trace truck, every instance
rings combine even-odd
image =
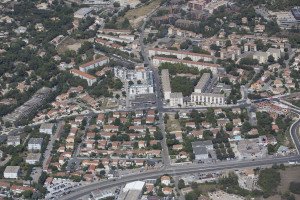
[[[299,163],[296,161],[288,161],[288,164],[291,165],[297,165]]]

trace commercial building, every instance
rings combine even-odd
[[[192,142],[193,153],[195,154],[195,159],[198,160],[208,159],[209,157],[209,151],[213,151],[213,145],[211,140],[206,140],[208,141],[200,141]]]
[[[180,105],[181,107],[183,104],[183,94],[181,92],[177,92],[175,93],[170,93],[170,106],[172,107]]]
[[[90,15],[92,13],[93,9],[94,8],[82,8],[78,10],[74,13],[74,18],[80,19],[84,19]]]
[[[26,162],[26,163],[34,165],[40,162],[41,162],[42,156],[41,158],[41,153],[30,153],[27,155]]]
[[[39,131],[41,133],[42,133],[51,134],[49,135],[53,134],[54,128],[55,128],[55,124],[53,123],[45,123],[41,125]]]
[[[194,90],[195,93],[204,93],[207,88],[208,84],[209,86],[210,77],[210,73],[204,73],[201,77],[201,78],[197,84]]]
[[[100,58],[89,62],[81,65],[79,66],[79,70],[85,73],[88,73],[86,72],[90,69],[94,69],[95,67],[102,66],[108,63],[109,63],[109,58],[105,56]]]
[[[123,189],[121,194],[120,194],[118,199],[123,200],[136,200],[140,199],[140,197],[142,193],[142,191],[145,185],[145,182],[141,181],[134,181],[136,182],[127,183]]]
[[[8,136],[7,139],[7,145],[11,145],[15,147],[15,146],[20,145],[20,136]]]
[[[19,176],[20,170],[20,166],[7,166],[5,169],[4,174],[4,178],[6,178],[17,179]]]
[[[3,119],[4,121],[15,122],[21,119],[25,118],[35,109],[36,109],[41,106],[48,97],[52,90],[50,88],[44,87],[40,89],[32,96],[32,98],[26,102],[21,106],[17,108],[11,113],[3,117]]]
[[[75,76],[77,76],[87,81],[88,85],[88,86],[92,86],[96,81],[96,77],[93,76],[85,73],[79,70],[75,69],[71,69],[70,72]]]
[[[169,73],[168,69],[163,69],[161,72],[161,79],[163,92],[165,100],[169,100],[170,99],[171,89],[169,77]]]
[[[102,190],[96,190],[92,192],[91,193],[92,197],[93,195],[93,199],[98,200],[102,199],[106,199],[106,198],[114,196],[114,194],[109,190],[100,191]]]
[[[292,11],[280,12],[269,12],[269,14],[276,16],[276,18],[277,22],[281,29],[293,29],[291,28],[299,29],[300,27],[300,7],[295,7],[290,10]]]
[[[251,156],[260,157],[263,155],[263,147],[258,145],[260,144],[259,143],[257,138],[253,139],[249,139],[241,140],[238,142],[238,147],[237,145],[238,150],[243,157],[246,158]]]
[[[211,55],[202,54],[194,53],[183,51],[179,51],[163,49],[155,48],[150,48],[149,51],[149,57],[151,57],[157,55],[166,55],[175,56],[179,59],[183,59],[187,57],[191,58],[192,61],[197,61],[202,60],[206,62],[212,62],[214,61],[214,57]]]
[[[198,68],[199,71],[204,69],[208,69],[212,71],[212,73],[217,74],[219,66],[218,64],[214,64],[210,63],[199,62],[187,60],[183,60],[171,58],[155,56],[154,58],[153,56],[152,62],[154,66],[158,66],[162,64],[163,63],[174,63],[172,64],[179,63],[184,64],[188,66],[189,67],[194,67]]]
[[[28,143],[28,150],[41,150],[43,143],[43,138],[30,138],[30,139]]]

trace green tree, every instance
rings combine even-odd
[[[271,195],[275,193],[278,185],[279,185],[281,180],[280,175],[280,173],[275,169],[271,168],[267,168],[267,169],[262,170],[259,175],[258,184],[263,190],[267,195]]]
[[[120,7],[120,3],[118,2],[114,2],[113,5],[115,8]]]
[[[233,127],[233,124],[230,122],[226,124],[226,130],[228,131],[232,131]]]
[[[185,183],[183,179],[180,179],[178,183],[178,188],[180,189],[185,188]]]
[[[33,193],[32,191],[28,190],[24,191],[22,194],[25,196],[23,197],[27,199],[31,198],[31,197]]]
[[[268,57],[268,62],[273,63],[275,60],[273,56],[271,55],[269,56]]]

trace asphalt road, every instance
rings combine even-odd
[[[294,156],[274,157],[267,159],[259,159],[252,161],[236,162],[232,161],[222,162],[214,164],[204,166],[200,164],[197,165],[195,164],[174,167],[167,169],[154,170],[149,172],[142,173],[137,176],[136,174],[127,176],[119,179],[108,180],[102,182],[92,183],[86,186],[79,187],[73,192],[67,195],[59,198],[65,200],[81,199],[79,198],[83,196],[87,195],[91,192],[98,189],[102,190],[122,185],[133,181],[158,178],[160,175],[168,174],[172,176],[176,176],[183,175],[189,173],[189,174],[202,172],[202,173],[222,170],[237,169],[252,167],[262,167],[268,165],[283,163],[287,163],[289,161],[296,161],[300,162],[300,157],[298,155]]]

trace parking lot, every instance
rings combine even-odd
[[[38,182],[39,178],[42,171],[42,168],[40,167],[35,167],[32,169],[31,176],[33,178],[33,182],[39,183]]]
[[[55,178],[54,180],[53,178],[52,184],[50,184],[47,188],[46,200],[47,199],[58,199],[63,196],[70,193],[74,192],[76,188],[77,187],[82,185],[82,183],[74,182],[73,181],[59,178]]]

